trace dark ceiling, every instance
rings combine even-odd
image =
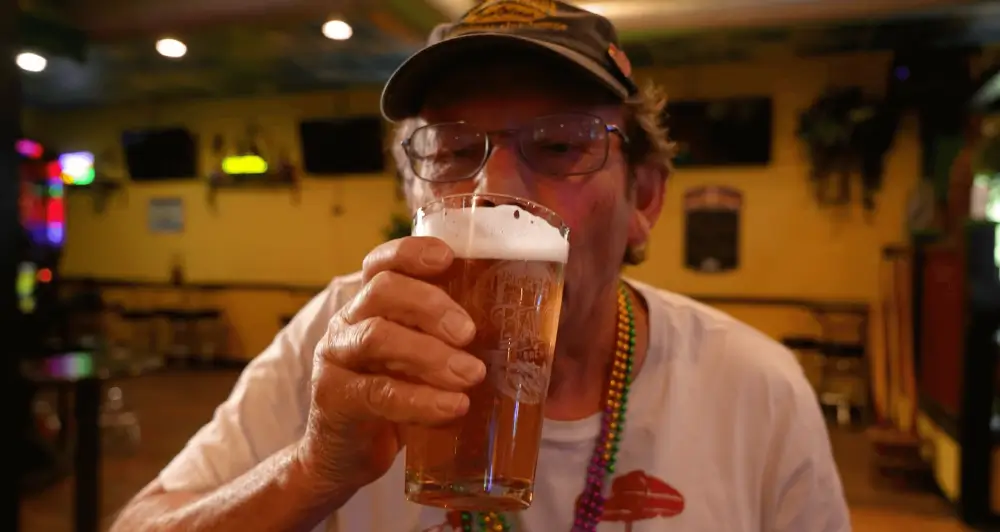
[[[154,49],[155,33],[132,26],[83,28],[90,40],[80,58],[53,57],[44,73],[24,75],[24,94],[28,105],[49,108],[90,106],[139,101],[232,96],[318,90],[354,85],[380,84],[411,53],[438,17],[426,8],[414,9],[419,0],[372,0],[342,4],[337,12],[353,24],[355,37],[345,42],[330,41],[321,35],[320,26],[330,12],[315,12],[203,24],[189,24],[189,29],[174,34],[188,45],[188,55],[179,61],[160,57]],[[769,45],[781,43],[804,55],[836,53],[845,51],[911,48],[916,46],[971,47],[1000,42],[1000,10],[995,2],[969,10],[910,14],[892,19],[845,22],[790,28],[735,29],[685,33],[627,40],[625,47],[636,67],[747,60]],[[66,56],[83,37],[58,22],[72,20],[70,5],[80,6],[85,0],[52,0],[31,10],[31,24],[22,24],[23,42]]]
[[[159,56],[155,49],[155,38],[139,39],[91,45],[84,62],[63,58],[51,59],[45,72],[23,75],[23,84],[26,101],[33,106],[75,106],[190,97],[218,97],[314,90],[356,84],[380,84],[411,52],[414,45],[384,33],[366,21],[353,21],[354,37],[347,41],[332,41],[322,36],[319,23],[297,23],[267,27],[240,25],[200,31],[179,36],[188,45],[188,53],[182,60],[172,60]]]

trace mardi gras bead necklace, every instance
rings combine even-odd
[[[614,472],[618,449],[623,431],[629,391],[632,380],[632,373],[636,339],[633,307],[626,284],[621,283],[618,296],[618,324],[615,356],[612,363],[602,417],[601,431],[588,469],[585,487],[578,501],[572,532],[594,532],[603,514],[605,501],[602,492],[607,477]],[[476,530],[476,524],[481,531],[510,532],[512,528],[503,514],[461,512],[462,531],[469,532]]]

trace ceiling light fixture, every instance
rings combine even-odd
[[[22,52],[16,56],[16,63],[18,67],[25,71],[34,73],[41,72],[46,69],[47,63],[46,58],[38,54],[31,52]]]
[[[578,4],[578,7],[585,10],[595,14],[603,16],[607,16],[606,11],[603,6],[595,3],[585,3],[581,4]]]
[[[341,41],[350,39],[353,34],[353,30],[351,26],[342,20],[333,19],[326,22],[322,27],[322,34],[329,39]]]
[[[171,38],[164,38],[157,41],[156,45],[156,49],[162,56],[174,59],[181,58],[185,56],[187,52],[187,46],[181,41]]]

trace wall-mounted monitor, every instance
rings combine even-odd
[[[380,116],[358,116],[326,119],[312,119],[301,122],[299,127],[304,172],[317,176],[334,176],[338,175],[384,173],[385,169],[385,154],[383,120]]]
[[[713,100],[669,102],[662,119],[669,129],[670,138],[677,144],[678,153],[675,162],[676,167],[747,166],[762,166],[770,163],[773,138],[773,107],[771,97],[743,97]]]
[[[198,178],[197,157],[197,144],[195,136],[188,130],[181,128],[163,128],[125,131],[122,135],[122,140],[127,168],[133,181],[155,181]]]

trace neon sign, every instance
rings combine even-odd
[[[58,162],[60,169],[60,177],[64,184],[71,185],[83,186],[93,183],[95,177],[94,160],[94,155],[89,152],[76,152],[72,153],[66,153],[59,156]]]
[[[225,157],[222,162],[222,168],[223,172],[229,175],[257,175],[266,174],[268,170],[268,164],[262,157],[255,155],[241,155],[239,156],[233,156]]]
[[[30,159],[40,159],[44,153],[44,149],[40,143],[26,139],[21,139],[15,142],[15,148],[18,153],[24,157]]]

